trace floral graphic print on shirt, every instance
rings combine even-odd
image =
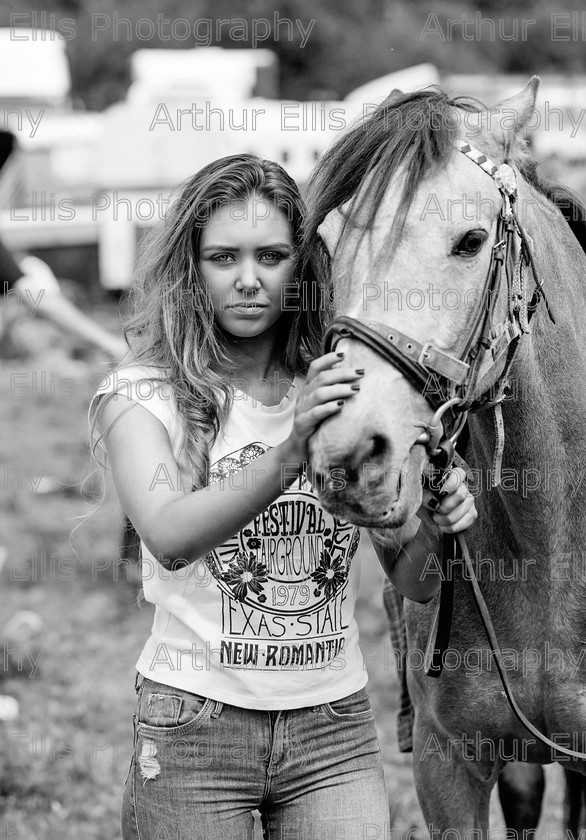
[[[354,525],[331,516],[320,505],[304,473],[300,478],[245,528],[217,549],[207,554],[206,562],[221,591],[222,629],[220,661],[225,668],[247,667],[266,670],[288,668],[323,668],[344,651],[346,625],[343,616],[350,565],[359,543],[359,530]],[[222,458],[210,468],[210,484],[225,480],[238,480],[236,474],[270,448],[262,443],[254,442]]]

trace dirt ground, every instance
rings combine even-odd
[[[91,475],[86,414],[90,396],[109,366],[105,358],[61,337],[50,325],[17,316],[8,341],[0,341],[0,415],[3,431],[0,446],[0,566],[0,695],[15,699],[0,701],[0,715],[9,718],[18,702],[18,716],[0,721],[0,837],[4,840],[116,840],[120,837],[119,812],[122,787],[128,766],[132,730],[134,663],[150,629],[153,607],[137,603],[133,570],[116,564],[120,515],[112,492],[97,512],[98,479]],[[395,730],[398,686],[393,657],[389,653],[385,615],[382,606],[382,574],[370,548],[362,543],[363,581],[357,614],[370,677],[369,687],[383,750],[394,837],[400,840],[412,829],[425,831],[412,780],[411,756],[398,753]],[[560,838],[561,788],[559,767],[548,768],[548,792],[538,840]],[[118,318],[115,304],[101,304],[93,314],[104,324],[116,329]],[[503,829],[498,803],[494,799],[492,828],[496,834]]]

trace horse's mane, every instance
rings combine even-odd
[[[584,252],[586,252],[586,205],[576,193],[564,186],[547,180],[537,173],[538,162],[529,158],[520,168],[522,176],[538,191],[559,209],[579,243]]]
[[[317,229],[328,213],[352,199],[342,231],[342,237],[347,229],[349,219],[359,214],[365,231],[371,227],[390,181],[402,165],[405,172],[398,212],[389,235],[388,246],[390,250],[396,246],[417,189],[429,171],[446,163],[452,153],[462,120],[462,112],[473,115],[487,110],[483,104],[469,97],[450,97],[439,88],[433,87],[407,94],[395,91],[365,120],[355,125],[338,139],[318,163],[307,187],[308,215],[306,228],[305,251],[309,259],[307,271],[317,270],[325,284],[329,271],[329,257],[317,235]],[[507,151],[508,160],[518,166],[524,178],[539,192],[559,208],[582,247],[586,252],[586,208],[580,199],[567,188],[546,182],[536,172],[537,163],[529,156],[525,144],[520,143]],[[359,187],[376,168],[377,174],[370,188],[359,193]],[[480,123],[480,117],[473,117],[472,127]]]

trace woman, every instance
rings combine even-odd
[[[207,165],[185,185],[143,257],[135,299],[135,315],[126,332],[136,364],[119,370],[101,386],[92,406],[122,506],[143,540],[143,593],[156,607],[152,633],[137,663],[139,696],[133,757],[124,793],[123,838],[251,838],[254,808],[260,810],[267,837],[319,838],[385,836],[389,814],[381,761],[354,616],[359,570],[353,559],[359,540],[358,528],[333,518],[322,508],[304,472],[308,439],[322,421],[340,411],[359,389],[365,371],[346,367],[342,353],[319,354],[324,312],[315,289],[305,296],[299,271],[303,207],[296,185],[278,164],[241,154]],[[453,474],[445,485],[446,494],[434,516],[447,530],[467,528],[475,517],[473,501],[459,475]],[[430,582],[417,580],[426,558],[397,560],[398,579],[409,577],[409,597],[430,598]],[[318,302],[311,312],[291,304],[295,296]]]

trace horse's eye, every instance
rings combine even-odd
[[[471,256],[477,254],[488,237],[486,231],[480,229],[467,232],[454,247],[452,253],[456,255],[467,256]]]

